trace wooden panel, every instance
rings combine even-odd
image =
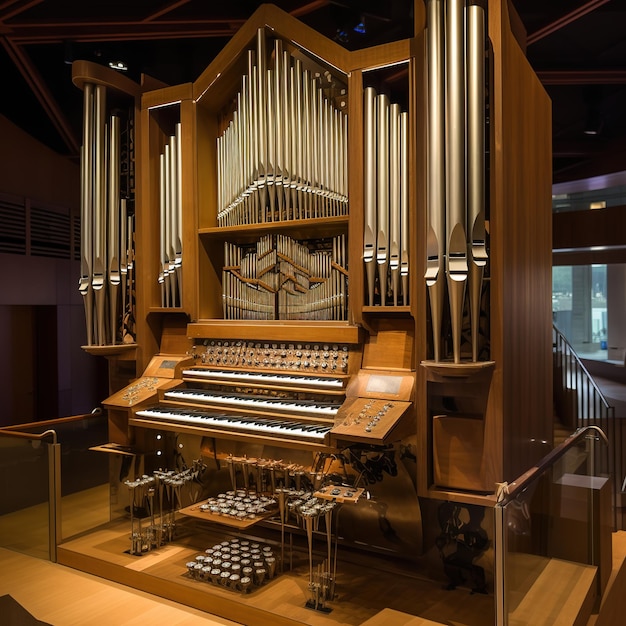
[[[333,66],[345,74],[348,74],[350,53],[344,48],[289,15],[274,5],[262,4],[233,37],[194,83],[194,98],[197,100],[205,97],[207,90],[211,90],[210,110],[217,112],[223,107],[237,85],[243,72],[241,63],[237,64],[245,54],[245,50],[250,46],[256,36],[257,29],[270,24],[272,31],[272,35],[293,42],[314,57],[331,61]],[[219,80],[219,91],[215,88]]]
[[[482,419],[471,417],[452,417],[441,415],[433,418],[433,437],[434,481],[437,486],[462,490],[481,491],[485,489],[481,474],[481,465],[483,453],[484,423]]]
[[[131,79],[117,71],[100,64],[82,60],[78,60],[72,63],[72,80],[75,85],[82,90],[84,87],[85,83],[99,84],[118,92],[129,95],[134,98],[138,98],[141,93],[141,87]]]
[[[491,389],[485,435],[490,448],[486,451],[487,481],[513,480],[546,452],[533,441],[552,441],[551,282],[551,111],[548,97],[529,65],[510,30],[506,2],[489,2],[489,34],[494,47],[493,62],[491,165],[491,201],[489,225],[491,248],[490,318],[491,322],[491,357],[496,363]]]
[[[329,342],[341,344],[358,344],[360,340],[360,331],[359,327],[340,322],[282,321],[277,324],[262,321],[210,320],[205,320],[197,323],[189,324],[188,329],[189,336],[195,338],[238,339],[244,340],[293,341],[310,343],[315,342]]]
[[[192,100],[192,83],[186,83],[175,86],[166,87],[156,90],[143,93],[141,97],[141,109],[147,109],[154,107],[159,107],[170,105],[179,104],[182,100]]]
[[[414,368],[413,352],[414,348],[414,324],[412,318],[404,319],[385,319],[373,318],[370,323],[370,330],[369,340],[364,344],[363,367],[369,368],[399,370],[404,369],[410,370]]]
[[[622,246],[624,242],[623,234],[626,230],[626,206],[616,206],[595,210],[585,210],[556,213],[552,216],[553,230],[553,249],[572,248],[589,248],[593,246]]]

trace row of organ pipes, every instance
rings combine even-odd
[[[473,360],[477,360],[480,304],[484,271],[488,260],[485,224],[485,21],[483,7],[460,0],[429,0],[427,7],[427,253],[425,278],[430,300],[435,362],[446,358],[441,349],[444,312],[449,311],[454,363],[461,361],[461,333],[468,284]],[[230,123],[217,141],[218,226],[227,226],[345,215],[348,211],[347,174],[347,115],[335,105],[336,96],[346,99],[342,89],[338,95],[331,75],[314,75],[276,39],[269,64],[264,29],[257,30],[257,51],[248,50],[248,73],[244,75]],[[84,140],[82,159],[82,241],[80,291],[85,298],[88,344],[114,344],[118,335],[119,288],[132,270],[132,218],[125,216],[125,202],[119,195],[119,119],[114,115],[105,123],[106,87],[85,85]],[[370,86],[364,90],[364,258],[368,305],[409,304],[409,202],[408,113]],[[255,258],[230,244],[225,245],[224,313],[230,319],[274,319],[279,308],[284,319],[347,319],[347,254],[344,241],[333,244],[329,263],[334,272],[308,270],[324,279],[318,300],[331,305],[318,307],[313,296],[296,306],[288,285],[266,288],[267,281],[254,272],[244,276],[241,269]],[[181,136],[179,123],[160,156],[160,244],[159,279],[163,306],[179,306],[181,299]],[[281,306],[276,306],[274,293],[281,293]]]
[[[366,87],[364,95],[364,135],[365,157],[364,188],[364,240],[363,257],[368,288],[368,306],[374,306],[376,290],[379,295],[379,304],[385,306],[388,302],[388,292],[393,306],[409,304],[409,199],[408,112],[402,112],[399,104],[389,102],[387,94],[377,94],[374,88]]]
[[[120,339],[124,342],[133,341],[134,337],[123,328],[122,317],[132,306],[129,300],[133,282],[134,232],[134,218],[129,213],[126,198],[121,197],[120,185],[121,159],[121,123],[120,116],[113,114],[106,116],[106,87],[99,84],[85,83],[84,90],[83,142],[81,149],[81,247],[79,289],[85,303],[87,346],[115,345]]]
[[[467,284],[469,286],[469,304],[471,331],[472,361],[478,361],[480,302],[485,269],[488,259],[485,223],[486,201],[485,130],[486,122],[485,37],[485,14],[482,6],[458,0],[429,0],[427,10],[428,89],[427,142],[427,265],[425,278],[429,294],[433,334],[434,361],[443,360],[441,345],[446,285],[449,305],[453,359],[456,364],[461,361],[462,328]]]
[[[267,59],[265,29],[259,29],[257,35],[257,51],[248,50],[248,72],[242,77],[242,84],[230,122],[217,141],[218,225],[224,226],[340,216],[348,214],[347,169],[347,117],[341,108],[346,105],[345,90],[337,86],[331,74],[304,69],[302,61],[283,49],[281,40],[275,40],[269,65]],[[340,98],[339,109],[333,103]]]
[[[328,240],[299,241],[285,235],[265,235],[252,248],[226,242],[224,247],[225,263],[223,269],[223,311],[225,319],[347,320],[347,248],[345,235],[339,235]]]
[[[158,281],[161,287],[161,304],[165,307],[181,305],[182,280],[182,163],[181,126],[178,122],[174,133],[165,144],[159,160],[159,174],[160,240],[159,244],[160,262],[158,277]]]

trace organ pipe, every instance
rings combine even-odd
[[[425,278],[429,293],[433,334],[434,360],[440,361],[445,288],[443,274],[447,283],[453,359],[456,364],[461,361],[461,339],[465,301],[466,284],[469,284],[469,302],[471,329],[472,359],[477,361],[480,302],[484,270],[487,260],[485,221],[485,44],[485,21],[483,8],[475,4],[465,6],[464,0],[429,0],[427,8],[428,92],[427,147],[428,158],[427,191],[427,266]]]

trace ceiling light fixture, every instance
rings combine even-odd
[[[109,67],[115,70],[122,71],[127,71],[128,67],[126,63],[122,61],[110,61],[109,63]]]

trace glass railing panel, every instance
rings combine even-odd
[[[608,471],[608,453],[606,440],[597,429],[588,429],[585,433],[572,437],[547,457],[547,462],[518,482],[519,486],[496,509],[498,568],[501,572],[501,583],[498,591],[499,615],[498,624],[520,626],[533,623],[533,612],[541,602],[544,617],[553,598],[555,612],[560,611],[558,603],[566,598],[573,581],[588,580],[595,594],[601,594],[611,569],[612,486]]]
[[[48,444],[40,442],[33,443],[29,440],[0,437],[0,493],[4,494],[0,500],[0,546],[40,558],[48,559],[50,550],[49,521],[49,483]]]
[[[94,528],[110,520],[109,471],[109,455],[91,449],[108,440],[106,416],[98,415],[75,422],[66,422],[55,427],[61,448],[61,538],[64,539]]]
[[[0,546],[44,559],[55,559],[57,542],[105,523],[110,520],[109,493],[109,457],[90,449],[107,440],[107,422],[105,416],[98,414],[29,424],[9,429],[14,432],[0,431],[0,482],[3,496],[0,500]],[[42,439],[26,439],[27,434],[40,435],[46,431],[50,434]]]

